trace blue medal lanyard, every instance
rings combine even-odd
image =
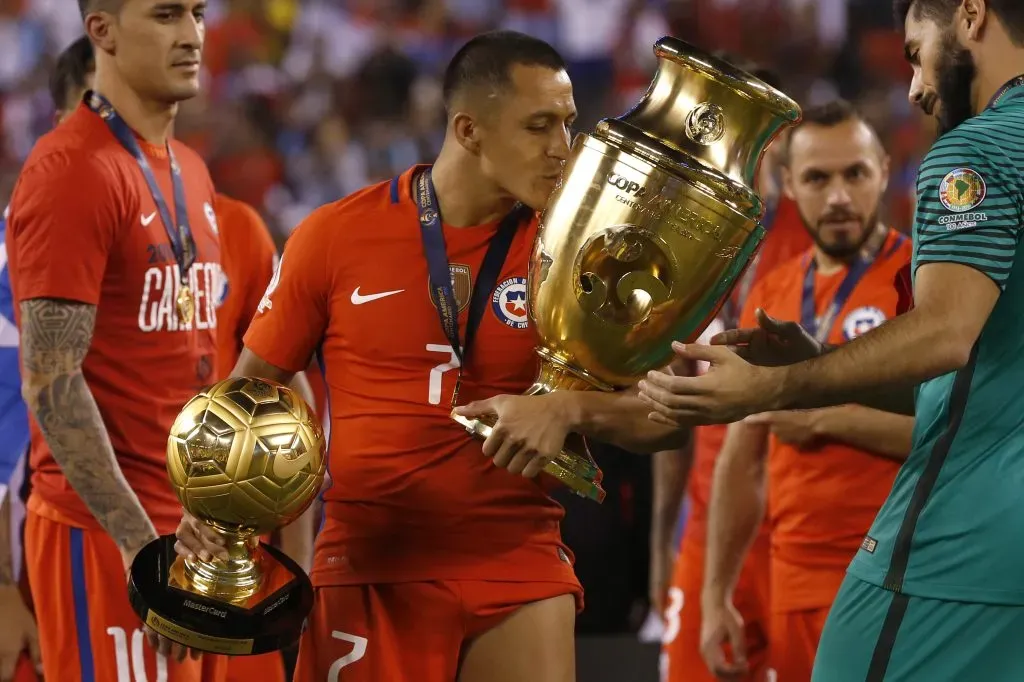
[[[180,169],[169,143],[166,148],[170,162],[175,209],[176,215],[172,216],[147,158],[141,148],[135,134],[106,98],[98,93],[90,91],[85,94],[86,105],[103,120],[118,141],[133,156],[145,179],[168,237],[179,271],[179,291],[177,297],[177,306],[180,321],[186,326],[191,325],[195,310],[195,302],[189,286],[189,273],[196,259],[196,245],[191,232],[183,181]]]
[[[801,326],[820,343],[826,343],[834,325],[836,317],[846,304],[850,296],[870,267],[888,239],[888,231],[885,232],[876,246],[870,247],[863,253],[859,254],[850,265],[846,275],[822,315],[816,315],[815,294],[815,283],[817,271],[817,264],[812,254],[808,254],[801,301]]]
[[[437,308],[442,328],[459,361],[458,375],[452,398],[452,407],[456,405],[463,369],[492,290],[496,286],[519,224],[528,214],[528,209],[519,204],[501,220],[497,232],[490,242],[474,284],[471,297],[464,345],[460,343],[458,316],[459,308],[452,282],[441,217],[431,176],[431,169],[420,172],[416,182],[415,196],[419,212],[420,231],[429,274],[431,294]]]

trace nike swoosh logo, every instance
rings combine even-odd
[[[308,464],[311,458],[308,450],[293,458],[288,458],[284,456],[279,452],[274,454],[272,462],[272,471],[274,476],[282,484],[292,478]]]
[[[367,295],[360,294],[360,287],[358,287],[352,292],[351,301],[353,305],[360,305],[377,300],[403,292],[405,290],[396,290]]]
[[[149,225],[156,217],[156,212],[154,212],[148,215],[141,215],[141,222],[144,227]]]

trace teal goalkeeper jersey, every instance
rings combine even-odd
[[[850,567],[850,574],[890,590],[916,596],[957,601],[1024,605],[1024,255],[1021,243],[1024,171],[1024,84],[1006,92],[998,103],[939,139],[919,168],[912,268],[935,262],[957,263],[974,268],[990,277],[1001,288],[1000,296],[964,369],[925,382],[917,390],[912,452],[898,474],[892,490]]]

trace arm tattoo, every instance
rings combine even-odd
[[[65,477],[96,519],[122,550],[137,550],[156,537],[156,532],[139,501],[122,474],[98,408],[80,369],[91,344],[96,314],[95,306],[67,301],[48,299],[33,299],[21,303],[21,354],[24,372],[23,395]]]

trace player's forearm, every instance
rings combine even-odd
[[[54,458],[71,487],[103,528],[114,540],[120,549],[130,552],[136,551],[158,536],[138,498],[124,477],[116,458],[98,408],[81,372],[55,377],[51,382],[25,383],[23,395],[45,438]]]
[[[814,431],[819,437],[833,439],[882,456],[904,462],[910,451],[914,421],[911,417],[852,404],[818,410],[815,415]]]
[[[291,380],[290,387],[297,392],[310,407],[312,409],[316,410],[316,400],[310,383],[305,372],[297,372]]]
[[[123,551],[134,552],[156,537],[156,532],[138,499],[121,472],[98,408],[81,371],[81,366],[90,346],[95,319],[95,306],[48,299],[37,299],[21,303],[22,326],[20,342],[23,371],[22,394],[64,476],[99,523]]]
[[[907,416],[913,416],[915,412],[915,394],[916,384],[905,382],[872,389],[857,391],[851,391],[848,401],[865,407],[884,412]],[[831,352],[842,346],[823,344],[822,354]]]
[[[628,452],[637,453],[651,453],[679,448],[685,445],[688,439],[689,429],[665,426],[651,421],[648,417],[650,410],[638,397],[638,390],[634,387],[626,390],[613,392],[589,391],[561,391],[550,394],[563,402],[570,417],[571,430],[600,441],[612,444]]]
[[[15,583],[12,553],[12,540],[10,532],[10,496],[6,495],[0,502],[0,588],[11,586]]]
[[[805,362],[777,368],[779,393],[775,401],[775,409],[802,409],[858,402],[874,407],[903,408],[892,410],[905,413],[909,397],[908,387],[961,368],[968,362],[972,345],[957,335],[949,333],[948,325],[936,315],[917,309],[893,319],[851,342]]]
[[[692,462],[692,440],[682,449],[657,452],[653,455],[652,470],[653,480],[652,519],[650,537],[652,552],[671,552],[680,510]]]
[[[257,377],[274,381],[283,385],[290,385],[296,377],[297,373],[282,369],[265,361],[247,348],[243,348],[238,360],[231,374],[232,377]]]
[[[766,479],[765,460],[768,431],[764,426],[739,423],[730,425],[726,440],[716,463],[713,479],[708,523],[706,563],[702,599],[707,604],[718,605],[731,598],[739,577],[744,560],[764,518],[766,503]]]
[[[912,417],[915,413],[915,392],[917,384],[904,383],[887,386],[871,390],[865,390],[851,391],[848,397],[849,401],[870,409],[899,415]]]

